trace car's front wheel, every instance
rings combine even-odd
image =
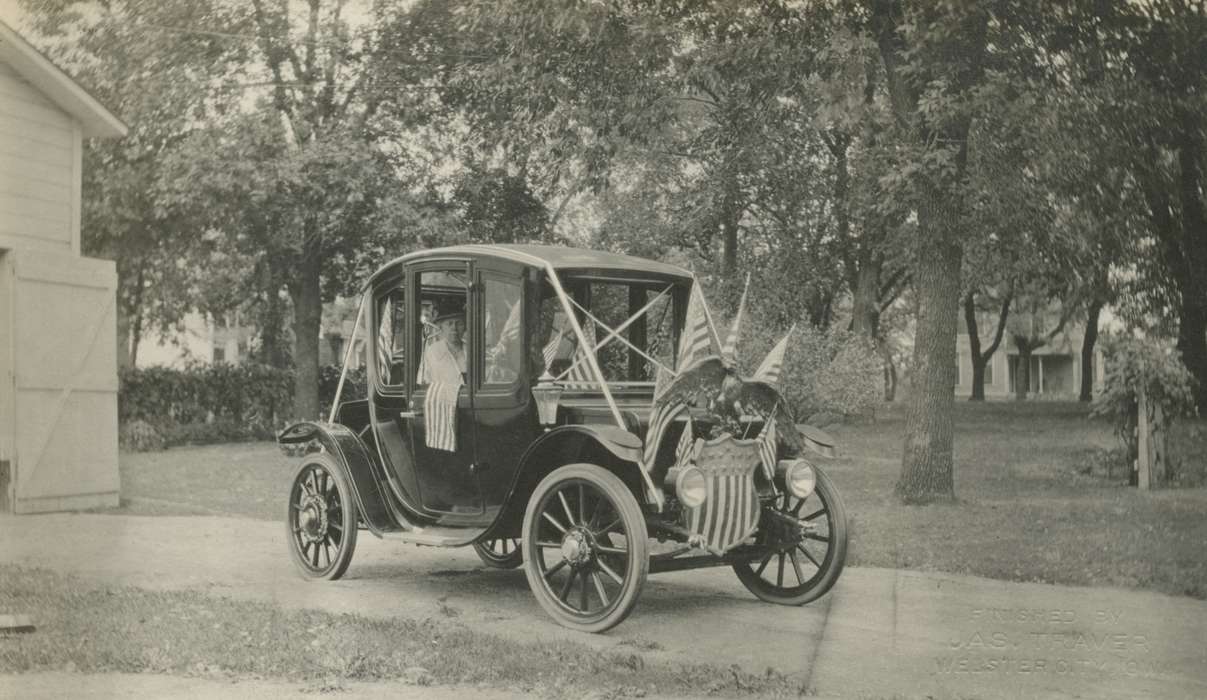
[[[829,591],[839,577],[845,562],[847,543],[846,514],[841,500],[833,484],[821,469],[815,467],[816,489],[803,500],[785,493],[780,495],[771,513],[764,513],[761,530],[757,537],[757,543],[768,548],[764,556],[751,562],[737,563],[733,567],[738,577],[748,590],[764,601],[787,605],[802,605],[817,599]]]
[[[557,469],[540,482],[529,500],[523,523],[522,548],[525,572],[534,594],[542,608],[565,627],[587,632],[602,632],[622,622],[635,606],[648,573],[647,530],[641,509],[628,487],[616,476],[600,466],[589,464],[572,464]]]
[[[351,489],[342,469],[334,463],[330,456],[320,453],[306,455],[291,484],[286,512],[287,536],[292,560],[304,577],[314,579],[336,580],[344,574],[351,560],[355,548],[358,524],[358,512],[352,498]]]

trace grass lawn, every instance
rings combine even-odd
[[[1140,588],[1207,599],[1207,489],[1202,486],[1142,493],[1122,481],[1079,473],[1078,467],[1117,442],[1106,422],[1087,419],[1085,406],[1073,403],[1035,402],[991,402],[980,404],[957,401],[955,475],[957,501],[953,504],[905,507],[896,502],[891,491],[899,472],[904,420],[898,407],[886,412],[877,422],[835,427],[831,430],[840,440],[841,457],[825,466],[838,484],[852,522],[849,564],[965,573],[1010,580]],[[123,511],[144,514],[221,512],[265,519],[279,519],[294,463],[270,444],[252,443],[174,449],[156,453],[121,455]],[[1180,457],[1202,474],[1207,453],[1206,427],[1201,422],[1184,427],[1198,438]]]
[[[1201,487],[1142,492],[1127,486],[1122,470],[1116,479],[1080,474],[1077,466],[1118,443],[1106,421],[1088,419],[1085,407],[1074,403],[1030,402],[956,403],[955,474],[956,503],[903,507],[891,493],[899,471],[905,421],[899,409],[873,424],[834,427],[844,453],[832,468],[853,525],[849,564],[965,573],[1008,580],[1137,588],[1207,599],[1207,490]],[[1180,455],[1201,470],[1207,452]]]
[[[0,564],[0,610],[19,610],[35,619],[38,629],[31,634],[0,635],[0,673],[40,671],[158,673],[232,679],[255,677],[307,682],[316,694],[339,690],[341,680],[400,681],[416,685],[485,685],[546,697],[638,697],[647,695],[798,696],[806,692],[798,680],[773,672],[756,676],[732,669],[647,663],[638,649],[606,652],[568,641],[520,643],[476,631],[447,620],[372,619],[349,614],[285,610],[273,604],[212,597],[196,592],[153,592],[125,587],[91,587],[87,581],[46,571]]]

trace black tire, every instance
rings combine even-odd
[[[473,544],[473,548],[481,560],[489,567],[499,569],[513,569],[519,567],[523,561],[523,557],[520,540],[515,538],[501,538],[478,541]]]
[[[844,506],[832,482],[820,468],[814,467],[817,478],[816,490],[802,501],[786,493],[781,495],[775,506],[778,511],[790,515],[803,523],[816,524],[817,529],[809,533],[799,542],[769,542],[766,533],[758,533],[758,543],[769,547],[771,551],[761,560],[736,564],[732,568],[746,588],[763,601],[779,604],[797,606],[812,602],[828,592],[837,580],[844,566],[847,546],[847,524]],[[784,585],[786,580],[796,580],[796,585]]]
[[[291,559],[304,578],[310,579],[333,580],[340,578],[347,570],[355,549],[358,527],[358,514],[349,485],[341,468],[326,454],[314,453],[306,456],[291,483],[286,511],[286,527]]]
[[[544,610],[560,624],[571,629],[595,633],[606,631],[623,621],[635,606],[646,579],[649,565],[647,531],[642,511],[634,496],[620,479],[603,468],[592,464],[572,464],[557,469],[540,482],[529,500],[523,521],[522,548],[525,573],[535,597]]]

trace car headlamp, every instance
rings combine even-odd
[[[698,468],[690,466],[679,471],[675,480],[675,491],[681,503],[686,507],[695,508],[703,504],[707,496],[707,482],[703,473]]]
[[[798,460],[783,460],[779,462],[780,472],[784,481],[784,485],[790,494],[799,499],[804,499],[813,493],[816,488],[816,472],[808,461],[796,459]]]

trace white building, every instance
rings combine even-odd
[[[117,458],[116,270],[113,263],[81,256],[80,237],[83,138],[119,138],[127,132],[124,124],[4,23],[0,21],[0,510],[31,512],[117,505],[120,497]]]

